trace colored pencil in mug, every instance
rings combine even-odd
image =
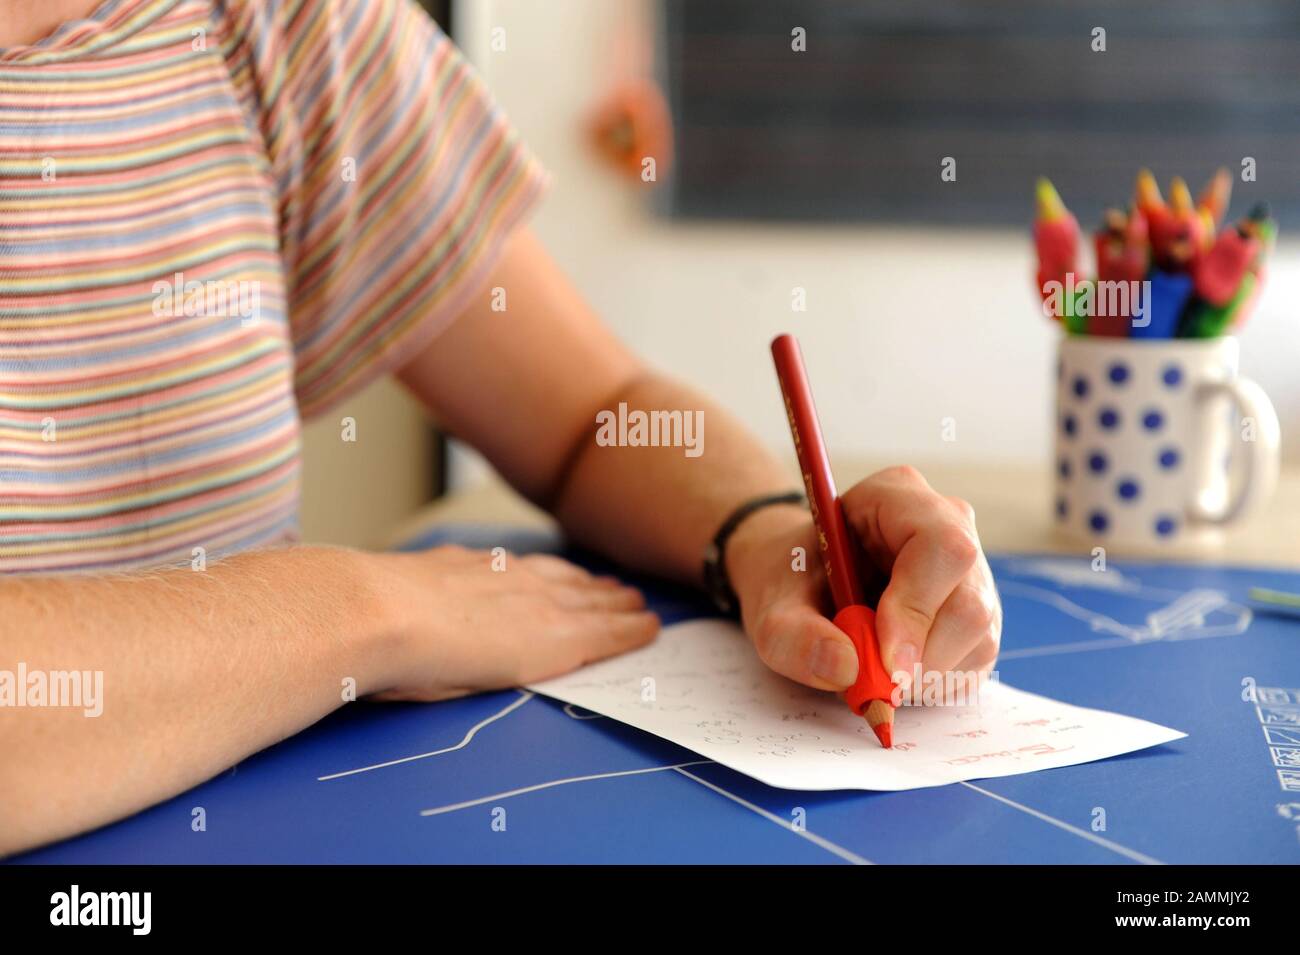
[[[1212,238],[1220,223],[1224,220],[1229,204],[1232,188],[1232,176],[1226,168],[1219,168],[1197,198],[1197,208],[1205,223],[1208,238]]]
[[[1166,203],[1151,172],[1143,168],[1138,175],[1135,193],[1135,203],[1147,220],[1153,260],[1157,268],[1167,272],[1181,272],[1187,270],[1204,245],[1204,220],[1194,205],[1186,183],[1177,176],[1172,183],[1170,201]]]
[[[1035,200],[1036,212],[1033,232],[1038,261],[1037,276],[1038,290],[1044,302],[1055,297],[1047,290],[1053,282],[1065,287],[1073,284],[1069,276],[1080,271],[1078,262],[1080,238],[1080,230],[1076,218],[1069,212],[1056,189],[1048,179],[1040,178],[1036,183]],[[1074,318],[1072,304],[1060,295],[1054,303],[1059,310],[1055,317],[1059,320]]]
[[[1134,289],[1133,283],[1141,282],[1148,273],[1150,262],[1147,221],[1141,211],[1134,208],[1128,214],[1118,209],[1108,209],[1104,215],[1102,227],[1094,234],[1094,247],[1097,264],[1097,277],[1099,282],[1126,282]],[[1089,335],[1108,337],[1129,337],[1132,319],[1131,312],[1135,304],[1129,294],[1129,310],[1121,314],[1102,314],[1099,308],[1087,321],[1086,330]]]

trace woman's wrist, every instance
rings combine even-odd
[[[400,556],[341,547],[314,548],[327,573],[335,580],[340,600],[345,607],[346,632],[339,634],[340,665],[355,681],[358,697],[388,690],[396,683],[404,669],[403,656],[407,628],[404,621],[405,608],[408,603],[401,592],[401,577],[390,564]]]
[[[724,560],[729,580],[743,608],[760,589],[782,573],[789,573],[796,556],[790,549],[796,546],[802,534],[810,534],[812,527],[811,517],[805,506],[798,504],[780,504],[764,508],[747,517],[734,531],[727,545]],[[817,560],[816,554],[805,554],[805,559]]]

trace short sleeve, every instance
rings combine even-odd
[[[304,418],[329,407],[382,373],[394,370],[447,326],[479,291],[505,239],[540,197],[547,178],[454,45],[411,0],[246,0],[227,9],[234,16],[231,75],[245,65],[251,73],[253,106],[277,187],[298,403]]]

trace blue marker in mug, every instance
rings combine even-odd
[[[1171,339],[1177,336],[1180,321],[1193,293],[1194,283],[1192,276],[1186,273],[1176,273],[1153,270],[1148,279],[1141,283],[1141,292],[1138,296],[1141,307],[1134,310],[1130,337],[1136,339]]]

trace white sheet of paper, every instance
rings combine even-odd
[[[654,643],[642,649],[530,687],[537,692],[592,710],[659,736],[775,787],[803,790],[859,789],[899,790],[942,785],[965,780],[1013,775],[1097,760],[1183,738],[1184,733],[1142,720],[1067,704],[992,681],[985,685],[978,706],[903,707],[897,710],[893,750],[883,750],[862,718],[854,716],[837,696],[802,687],[771,672],[761,663],[739,627],[725,621],[699,620],[666,627]]]

